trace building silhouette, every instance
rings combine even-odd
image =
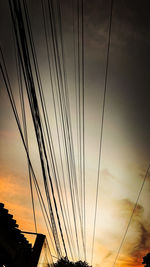
[[[53,260],[49,257],[51,256],[46,255],[48,248],[47,249],[46,237],[45,235],[33,233],[25,232],[21,232],[23,231],[19,230],[18,225],[14,219],[13,220],[13,215],[9,214],[7,209],[4,208],[4,204],[0,202],[0,267],[2,266],[9,267],[26,267],[47,266],[51,266],[50,262]],[[24,235],[25,233],[28,234],[34,234],[36,238],[35,241],[33,248],[32,246],[28,241]],[[40,266],[39,264],[40,261]]]

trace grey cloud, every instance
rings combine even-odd
[[[130,45],[134,42],[142,42],[149,43],[148,33],[150,28],[148,17],[148,12],[146,12],[146,6],[149,1],[145,2],[145,7],[141,6],[141,1],[136,1],[136,6],[134,1],[126,1],[120,0],[122,1],[114,1],[112,23],[112,39],[111,37],[112,46],[117,46],[117,47],[121,46]],[[108,29],[108,21],[110,10],[110,1],[86,1],[85,4],[86,13],[85,20],[85,32],[88,32],[87,39],[87,44],[92,47],[102,47],[106,45]],[[149,9],[147,5],[147,11]]]

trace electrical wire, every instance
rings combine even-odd
[[[46,174],[46,170],[44,164],[44,160],[46,160],[47,171],[50,178],[49,170],[45,148],[42,131],[41,126],[40,118],[38,109],[38,105],[34,89],[34,82],[33,80],[31,68],[26,39],[22,17],[21,11],[20,2],[13,2],[13,7],[12,9],[11,1],[9,1],[12,17],[13,22],[16,36],[19,55],[21,58],[22,67],[24,71],[24,75],[28,97],[31,109],[31,112],[34,124],[36,136],[37,138],[40,156],[44,182],[45,190],[46,195],[49,207],[50,215],[52,223],[53,230],[53,234],[59,255],[61,255],[61,251],[56,227],[50,198],[49,193]],[[52,191],[54,203],[58,221],[59,221],[59,219],[53,188],[52,184],[51,179],[50,179],[50,183]],[[20,50],[18,37],[18,33],[19,31],[20,37],[20,45],[22,46],[23,60],[22,59],[21,51]],[[13,16],[16,16],[16,20],[18,21],[18,32],[17,33],[16,22]],[[58,222],[59,224],[60,229],[61,231],[61,227],[60,222]],[[23,61],[24,59],[24,63],[23,65]],[[43,157],[44,155],[45,159]]]
[[[113,5],[113,0],[111,0],[110,5],[110,12],[109,21],[108,38],[107,46],[106,61],[105,75],[104,86],[104,91],[102,109],[101,125],[100,136],[99,154],[98,167],[97,181],[96,190],[96,199],[95,203],[94,220],[93,236],[92,243],[92,247],[91,260],[91,264],[92,266],[93,258],[94,245],[95,237],[96,222],[97,214],[97,209],[99,190],[100,177],[101,159],[102,150],[103,132],[104,125],[105,107],[106,98],[107,86],[108,75],[109,61],[110,44],[111,38],[112,21]]]
[[[30,166],[33,177],[36,190],[40,205],[44,219],[49,235],[54,251],[56,252],[54,247],[52,239],[50,233],[48,229],[48,224],[47,226],[46,217],[48,218],[47,219],[49,223],[50,228],[51,228],[51,224],[49,220],[48,215],[43,199],[39,186],[37,180],[32,164],[30,158],[28,149],[26,145],[22,130],[16,106],[13,95],[9,79],[5,63],[4,58],[1,47],[0,46],[0,51],[4,68],[3,70],[3,68],[1,63],[0,62],[0,67],[4,82],[8,95],[10,102],[12,108],[20,134],[25,150],[27,156],[28,162]],[[44,213],[45,211],[45,214]]]
[[[120,253],[122,247],[126,237],[128,231],[133,218],[135,212],[139,201],[140,196],[142,192],[145,182],[150,170],[150,164],[149,164],[147,169],[142,183],[139,191],[138,194],[135,204],[131,213],[131,215],[129,219],[129,221],[126,228],[122,239],[117,252],[114,262],[112,266],[113,267],[115,266]]]
[[[29,150],[28,138],[27,127],[26,118],[25,107],[23,91],[22,76],[21,72],[21,68],[19,58],[17,55],[16,47],[14,38],[14,34],[13,32],[13,36],[15,51],[15,58],[16,62],[17,76],[19,91],[20,100],[21,106],[22,117],[24,132],[25,141],[28,152]],[[28,164],[29,181],[30,187],[31,198],[32,204],[33,216],[35,228],[35,232],[37,233],[37,227],[36,218],[35,209],[34,198],[32,184],[31,171],[29,163]]]

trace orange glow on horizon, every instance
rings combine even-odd
[[[4,176],[0,178],[0,194],[1,198],[0,201],[4,204],[6,209],[8,209],[8,212],[13,215],[13,217],[18,225],[20,230],[25,231],[34,232],[34,226],[32,214],[31,199],[26,197],[28,192],[28,190],[21,185],[17,184],[15,181],[15,177],[13,176]],[[142,267],[142,260],[143,256],[147,254],[150,251],[146,250],[141,251],[143,252],[139,251],[137,254],[138,258],[135,256],[127,256],[120,253],[119,257],[116,264],[116,267]],[[96,242],[95,246],[95,250],[96,254],[102,256],[100,257],[95,255],[95,262],[96,262],[95,266],[102,266],[98,264],[99,259],[102,263],[105,262],[105,266],[107,267],[111,266],[115,257],[115,252],[113,252],[110,258],[106,259],[104,258],[107,258],[109,253],[106,245],[106,247],[105,247]],[[27,239],[33,244],[34,243],[34,239],[32,236],[26,235]],[[44,229],[39,223],[38,230],[39,233],[43,233]],[[37,211],[39,218],[41,218],[41,213]],[[27,205],[23,204],[26,202]],[[23,203],[22,199],[24,199]]]

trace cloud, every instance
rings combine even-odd
[[[117,53],[115,53],[115,61],[120,49],[124,49],[124,54],[126,46],[128,53],[130,49],[137,49],[137,43],[142,45],[149,44],[149,38],[146,37],[149,31],[149,21],[145,18],[148,14],[140,4],[140,8],[138,3],[133,7],[132,1],[115,1],[113,8],[112,24],[111,39],[111,49],[117,49]],[[85,4],[85,15],[84,19],[85,27],[84,25],[85,33],[86,48],[89,49],[88,56],[92,50],[92,58],[95,54],[98,58],[102,56],[102,50],[106,51],[106,46],[108,35],[108,29],[110,10],[110,6],[109,1],[87,1]]]
[[[112,251],[109,251],[103,259],[102,261],[102,265],[107,259],[108,261],[108,258],[112,256],[113,252],[112,254]]]
[[[98,222],[98,226],[99,232],[97,232],[96,248],[97,254],[101,254],[101,256],[96,262],[98,265],[98,262],[104,266],[109,266],[113,264],[115,258],[128,224],[131,215],[134,207],[134,203],[129,199],[123,199],[119,200],[112,200],[111,204],[107,199],[105,203],[103,201],[103,208],[100,220]],[[143,257],[148,251],[150,247],[150,226],[149,221],[145,220],[144,213],[144,208],[142,205],[138,204],[133,217],[125,239],[121,249],[117,260],[116,267],[135,266],[141,266],[141,262]]]
[[[135,266],[135,262],[137,264],[142,261],[141,260],[143,256],[148,250],[150,246],[150,225],[148,221],[145,221],[144,216],[144,208],[140,205],[138,204],[133,217],[127,234],[123,245],[119,256],[118,262],[124,262],[124,266]],[[119,219],[120,222],[123,221],[125,222],[125,227],[121,237],[122,238],[130,218],[132,211],[134,207],[134,203],[132,202],[128,199],[125,199],[118,201],[117,208],[117,212],[120,218]],[[125,258],[127,262],[125,263]]]
[[[19,182],[18,184],[19,181],[17,181],[16,177],[14,177],[10,175],[8,176],[2,176],[0,179],[0,190],[1,198],[6,197],[7,195],[7,199],[12,199],[17,197],[20,198],[25,197],[27,193],[27,188],[22,186]]]

